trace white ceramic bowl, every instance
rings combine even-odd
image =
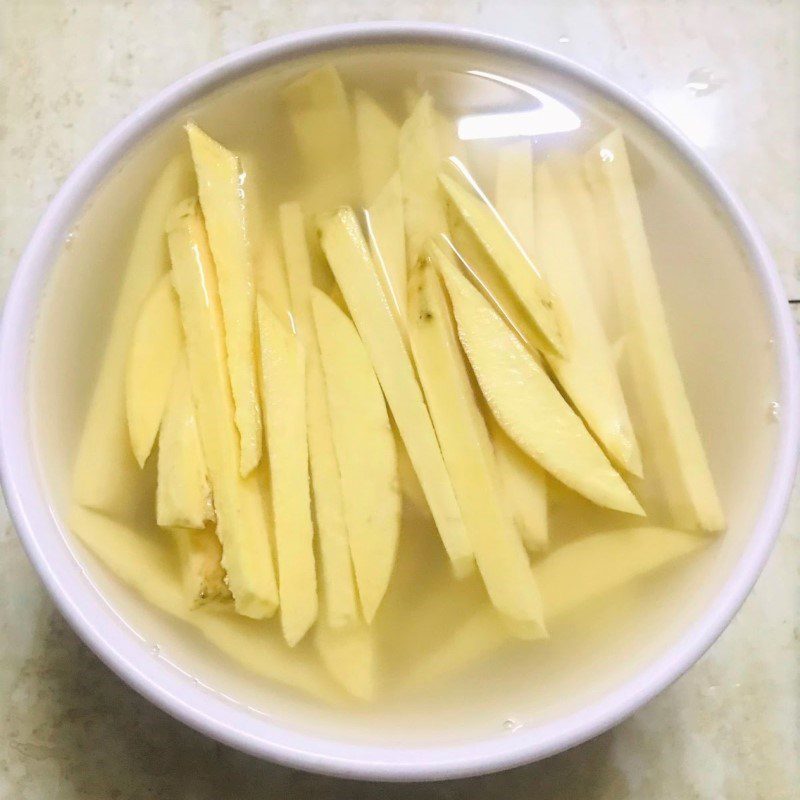
[[[787,410],[800,408],[795,334],[775,267],[749,216],[688,143],[655,112],[603,79],[553,54],[493,36],[436,25],[364,24],[301,33],[265,42],[220,60],[175,83],[118,125],[75,170],[44,214],[19,265],[6,302],[0,342],[0,432],[2,481],[8,505],[27,553],[60,610],[85,642],[133,688],[175,717],[214,738],[255,755],[300,768],[352,777],[408,780],[452,777],[493,771],[541,758],[575,745],[612,726],[653,697],[696,661],[732,618],[761,571],[780,527],[793,481],[798,447],[798,414],[784,413],[769,421],[768,400]],[[581,87],[678,157],[683,177],[703,203],[695,206],[673,202],[675,231],[669,218],[654,232],[655,240],[687,240],[685,256],[705,263],[661,276],[690,393],[695,401],[730,518],[730,530],[703,566],[690,607],[675,610],[675,625],[631,658],[629,668],[603,683],[588,677],[585,692],[574,694],[571,704],[557,692],[546,714],[511,734],[501,726],[462,728],[444,717],[423,736],[408,717],[370,733],[367,719],[330,716],[320,723],[313,706],[286,699],[275,689],[264,715],[222,692],[210,692],[188,676],[179,642],[183,634],[162,620],[152,619],[77,546],[64,526],[60,494],[75,438],[61,409],[76,402],[71,383],[88,380],[85,365],[97,350],[71,333],[84,313],[65,283],[62,308],[47,325],[52,362],[46,391],[32,389],[32,337],[54,261],[88,201],[99,192],[111,205],[85,214],[76,247],[86,258],[74,268],[74,281],[105,280],[97,264],[105,247],[114,247],[114,224],[102,224],[125,207],[124,188],[139,193],[137,161],[167,121],[177,121],[219,87],[303,55],[359,45],[408,46],[419,45],[469,52],[476,66],[496,59],[544,73],[550,80]],[[163,658],[150,655],[149,636],[161,636]],[[694,329],[699,314],[708,323]]]

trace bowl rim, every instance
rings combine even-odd
[[[65,526],[47,507],[30,438],[27,393],[17,387],[27,385],[30,341],[41,293],[64,235],[89,196],[128,150],[176,110],[230,81],[289,58],[346,46],[373,44],[428,44],[460,47],[522,60],[567,76],[616,103],[647,124],[674,149],[704,183],[734,225],[768,306],[780,381],[778,401],[784,409],[800,408],[797,343],[792,319],[776,267],[750,215],[684,136],[655,110],[614,83],[560,55],[513,39],[446,24],[430,23],[378,22],[339,25],[288,34],[247,47],[203,66],[160,91],[113,128],[74,169],[42,216],[21,258],[7,293],[0,334],[0,477],[10,514],[29,558],[59,610],[85,643],[124,681],[164,711],[202,733],[252,755],[300,769],[344,777],[377,780],[433,780],[484,774],[535,761],[582,743],[619,723],[679,677],[707,650],[730,621],[753,586],[772,549],[784,517],[792,489],[800,444],[800,414],[781,414],[775,456],[764,503],[742,553],[718,595],[676,642],[629,680],[593,704],[566,717],[532,729],[461,744],[395,748],[337,742],[329,737],[297,733],[268,719],[258,718],[258,732],[236,727],[210,712],[216,701],[208,693],[168,673],[164,664],[142,666],[141,652],[128,646],[135,635],[128,629],[119,635],[96,614],[90,614],[91,597],[75,598],[38,538],[37,529],[44,524],[63,537]]]

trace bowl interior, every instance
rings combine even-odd
[[[768,301],[739,234],[706,185],[663,137],[625,107],[546,62],[465,46],[403,43],[348,46],[292,57],[256,70],[177,107],[119,160],[80,208],[75,207],[41,305],[29,362],[28,410],[39,481],[54,524],[39,526],[35,536],[72,603],[140,678],[140,688],[159,686],[201,725],[256,752],[271,752],[263,743],[281,737],[288,749],[344,754],[349,745],[362,745],[358,758],[376,764],[394,759],[403,748],[420,748],[432,758],[431,746],[505,748],[510,738],[529,741],[625,687],[637,674],[668,656],[691,626],[711,605],[744,552],[766,493],[776,453],[778,426],[767,410],[778,393],[778,370]],[[154,610],[111,575],[72,538],[62,522],[68,503],[71,465],[136,217],[144,195],[168,156],[184,145],[181,124],[191,116],[234,150],[262,150],[283,129],[273,124],[275,86],[319,61],[330,59],[366,88],[383,94],[383,83],[419,75],[451,114],[463,115],[507,110],[513,90],[466,71],[486,72],[536,87],[577,112],[584,124],[563,140],[568,145],[588,144],[602,127],[621,125],[629,139],[650,239],[679,359],[729,522],[728,532],[689,563],[619,596],[569,625],[545,648],[511,647],[457,679],[410,700],[378,702],[373,708],[329,707],[255,677],[229,661],[186,626]],[[544,151],[551,141],[544,133],[535,144]],[[510,718],[519,723],[511,733],[503,723]]]

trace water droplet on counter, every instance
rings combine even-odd
[[[767,347],[768,349],[772,349],[774,347],[775,343],[775,338],[771,336],[771,337],[768,338],[767,343]]]
[[[503,723],[503,729],[509,732],[514,732],[518,730],[522,727],[522,724],[516,720],[512,718],[507,718]]]
[[[72,246],[76,237],[76,230],[72,229],[66,236],[64,240],[64,249],[67,250],[71,249]]]
[[[778,421],[780,417],[780,405],[777,401],[773,401],[768,404],[768,421],[773,422]]]
[[[613,162],[615,157],[613,151],[608,148],[601,148],[599,152],[600,158],[604,163],[608,163]]]
[[[155,645],[151,646],[149,651],[151,655],[155,657],[159,657],[160,655],[160,648],[158,644],[153,644]]]
[[[685,88],[696,97],[702,97],[710,94],[716,91],[724,85],[725,79],[709,68],[702,67],[692,70],[687,77]]]
[[[560,36],[558,40],[559,43],[564,44],[568,43],[572,40],[567,36]]]
[[[702,694],[707,697],[714,698],[717,694],[718,690],[718,686],[715,685],[711,685],[702,690]]]

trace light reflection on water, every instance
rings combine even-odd
[[[457,123],[458,137],[467,142],[472,140],[538,136],[573,131],[581,127],[581,119],[574,111],[551,95],[523,83],[487,72],[473,70],[468,74],[495,82],[523,92],[536,102],[533,108],[519,111],[484,113],[473,114],[462,116]]]

